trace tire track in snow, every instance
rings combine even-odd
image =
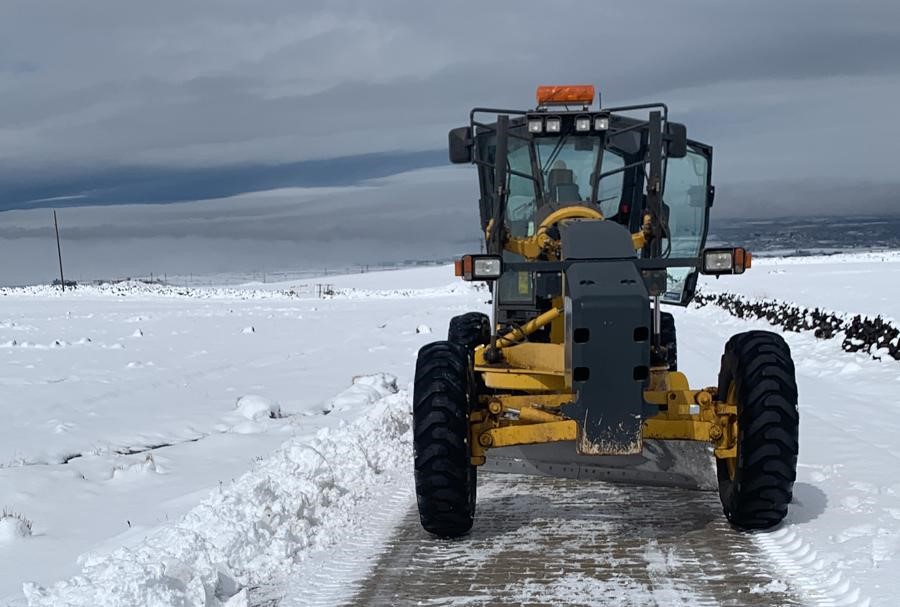
[[[788,524],[774,531],[757,533],[753,535],[754,542],[773,558],[779,569],[790,574],[792,583],[815,605],[822,607],[868,607],[872,602],[840,571],[829,567],[818,555],[811,545],[804,541],[798,532]]]
[[[415,498],[410,474],[398,473],[396,479],[371,501],[367,510],[359,514],[355,524],[346,529],[347,539],[323,554],[312,554],[291,573],[290,580],[285,580],[281,585],[259,590],[250,596],[250,605],[254,607],[333,607],[347,601],[357,592],[374,565],[386,541],[403,518]]]
[[[787,606],[804,604],[794,594],[791,586],[769,567],[767,558],[749,535],[732,530],[723,518],[717,494],[708,492],[503,474],[483,474],[479,488],[479,512],[472,534],[455,542],[433,538],[421,529],[415,509],[410,510],[359,593],[344,605],[382,605],[409,606],[593,605]]]
[[[841,397],[846,387],[832,377],[822,377],[822,369],[829,370],[830,355],[816,352],[817,339],[813,334],[782,331],[796,354],[798,383],[800,388],[801,446],[798,483],[808,485],[822,493],[823,509],[840,508],[837,498],[846,491],[835,486],[839,477],[828,479],[816,479],[804,473],[803,467],[827,466],[835,462],[851,466],[848,476],[856,479],[858,474],[852,474],[854,460],[847,452],[864,454],[867,461],[873,460],[872,450],[880,454],[874,459],[888,466],[897,453],[883,445],[875,445],[869,435],[874,424],[890,422],[880,418],[860,429],[855,428],[844,419],[834,416],[835,411],[847,411],[847,400],[866,398],[857,391],[850,392],[846,398]],[[791,523],[792,511],[800,512],[800,520],[810,517],[815,518],[823,514],[816,505],[806,508],[797,502],[797,485],[795,485],[795,501],[784,524],[773,531],[753,533],[753,541],[777,567],[810,605],[833,606],[867,606],[873,604],[870,598],[843,572],[831,563],[852,555],[843,554],[823,538],[823,524]],[[686,340],[682,349],[689,376],[694,376],[690,368],[718,368],[718,361],[709,354],[717,354],[716,342],[724,343],[731,333],[764,324],[765,319],[745,319],[747,328],[730,319],[720,326],[720,330],[709,331],[707,327],[719,325],[718,319],[710,325],[700,325],[704,317],[732,317],[727,311],[715,309],[706,314],[686,314],[682,316],[684,334],[690,334],[694,339]],[[820,445],[826,444],[845,459],[835,459],[831,454],[823,454]],[[864,361],[880,371],[884,363]],[[836,533],[851,523],[841,522],[832,533]],[[837,352],[834,358],[859,356]],[[840,403],[840,408],[834,408],[828,398]],[[812,437],[819,444],[809,447]]]

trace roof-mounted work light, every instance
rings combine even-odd
[[[579,116],[575,118],[575,130],[578,132],[585,132],[591,130],[591,118],[588,116]]]

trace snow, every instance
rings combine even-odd
[[[900,298],[894,285],[900,284],[900,252],[895,251],[851,253],[824,256],[774,258],[754,258],[752,268],[742,275],[717,279],[706,277],[701,278],[701,288],[708,292],[737,292],[752,298],[769,299],[791,302],[810,308],[820,307],[830,311],[900,319]]]
[[[19,514],[12,512],[8,512],[4,510],[0,516],[0,543],[8,543],[30,537],[32,533],[31,529],[32,523]]]
[[[319,299],[309,282],[188,289],[136,283],[80,288],[63,294],[49,288],[0,289],[0,388],[4,395],[0,433],[0,505],[33,522],[28,533],[7,517],[0,520],[0,603],[15,605],[246,605],[251,586],[303,575],[334,577],[319,604],[336,604],[350,596],[346,581],[365,576],[391,526],[411,506],[408,386],[419,346],[441,337],[451,315],[487,307],[488,292],[455,281],[449,268],[433,267],[321,279],[334,289]],[[818,340],[810,333],[785,333],[796,363],[800,395],[801,449],[794,503],[782,528],[752,536],[791,586],[813,603],[890,605],[900,590],[900,452],[900,417],[890,408],[900,384],[900,362],[841,351],[839,339]],[[703,288],[841,311],[898,318],[899,253],[867,253],[826,257],[758,260],[745,276],[703,281]],[[695,386],[715,385],[722,348],[730,334],[755,328],[776,330],[765,322],[738,320],[711,305],[700,309],[674,310],[679,337],[679,364]],[[651,591],[571,572],[554,586],[511,587],[524,603],[565,592],[582,602]],[[754,588],[754,595],[783,592],[780,579]],[[335,572],[335,558],[349,564]]]
[[[900,362],[887,358],[881,361],[871,359],[867,354],[842,352],[839,339],[818,340],[809,333],[784,333],[796,363],[800,401],[800,452],[795,497],[784,528],[769,534],[760,534],[759,541],[771,553],[776,563],[797,573],[809,595],[845,604],[889,605],[900,590],[900,508],[900,451],[895,438],[900,432],[900,418],[890,405],[900,384]],[[705,280],[702,286],[752,297],[767,296],[794,303],[844,312],[900,317],[896,276],[900,278],[900,256],[897,252],[764,260],[742,277],[719,281]],[[680,314],[676,318],[681,340],[688,330],[692,340],[688,351],[679,343],[680,364],[690,378],[701,377],[713,357],[698,355],[697,348],[721,349],[721,336],[754,328],[778,331],[764,321],[739,321],[711,307]],[[688,329],[691,316],[698,325],[695,330]]]
[[[242,396],[237,399],[236,408],[237,412],[242,416],[252,421],[258,421],[271,418],[278,418],[282,416],[280,405],[262,396],[252,394]]]
[[[287,443],[228,486],[220,488],[176,522],[156,528],[134,547],[123,547],[106,554],[90,554],[82,558],[82,574],[48,589],[26,583],[25,593],[30,605],[45,606],[64,604],[73,606],[194,605],[217,606],[247,604],[241,593],[249,582],[265,575],[288,574],[293,564],[326,547],[360,514],[358,510],[378,484],[408,461],[410,452],[410,415],[407,394],[397,391],[395,380],[381,375],[379,382],[366,382],[372,390],[356,404],[370,406],[353,424],[321,429],[310,443],[294,441]]]
[[[764,585],[756,585],[749,591],[753,594],[763,594],[775,592],[782,592],[788,589],[788,586],[783,582],[779,580],[774,580]]]
[[[647,586],[626,578],[601,579],[580,573],[562,573],[557,580],[549,585],[534,583],[509,589],[513,598],[523,604],[545,603],[549,599],[562,606],[562,599],[568,605],[588,606],[594,604],[598,597],[602,597],[612,605],[630,605],[641,604],[640,598],[635,602],[635,597],[644,597],[651,592]]]
[[[45,587],[81,572],[83,555],[137,546],[151,530],[186,515],[214,490],[228,485],[286,441],[309,443],[320,429],[351,423],[366,412],[384,377],[400,377],[399,387],[411,379],[417,349],[437,336],[415,333],[420,324],[445,328],[450,316],[481,301],[484,295],[458,283],[446,266],[345,277],[328,277],[328,281],[354,292],[321,299],[303,283],[187,290],[138,283],[60,291],[47,288],[4,290],[0,303],[0,387],[4,422],[0,428],[0,507],[15,510],[34,522],[32,537],[0,545],[0,604],[25,604],[21,583],[29,581]],[[277,404],[281,415],[265,414],[261,402]],[[249,325],[257,329],[251,336],[240,332]],[[144,337],[132,337],[139,327]]]

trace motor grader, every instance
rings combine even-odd
[[[472,109],[468,125],[449,131],[450,162],[475,164],[480,190],[479,210],[484,241],[483,253],[464,256],[456,262],[456,274],[466,281],[486,281],[491,292],[492,318],[477,311],[452,318],[446,340],[425,345],[418,354],[414,386],[414,471],[420,520],[427,532],[444,537],[464,536],[474,524],[478,470],[512,449],[520,449],[501,466],[581,478],[606,478],[615,467],[586,463],[646,458],[650,446],[695,440],[717,485],[726,518],[738,529],[764,529],[778,524],[786,515],[796,474],[799,424],[794,366],[789,348],[779,335],[761,330],[735,334],[725,345],[716,386],[697,388],[678,369],[674,316],[661,310],[663,304],[687,306],[694,294],[698,275],[741,274],[751,266],[751,254],[742,248],[704,248],[715,190],[711,183],[712,147],[688,138],[685,125],[669,120],[668,108],[662,103],[595,108],[593,85],[539,87],[534,110]]]

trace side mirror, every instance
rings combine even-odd
[[[473,141],[472,128],[467,126],[453,129],[449,131],[449,158],[451,163],[458,164],[464,164],[472,162],[472,149]]]
[[[686,126],[680,123],[668,122],[664,137],[668,158],[684,158],[687,154],[687,137]]]

